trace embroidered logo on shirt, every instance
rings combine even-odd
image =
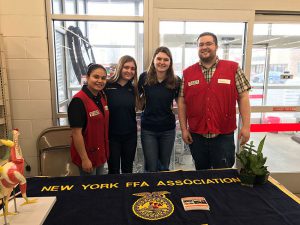
[[[227,79],[218,79],[218,83],[225,84],[230,84],[231,82],[231,80]]]
[[[198,85],[199,84],[199,80],[196,80],[188,82],[188,86]]]
[[[89,116],[92,117],[96,116],[100,114],[99,110],[94,110],[96,111],[89,112]]]

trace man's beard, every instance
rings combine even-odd
[[[211,54],[207,57],[202,57],[200,53],[199,55],[200,59],[202,62],[209,63],[213,61],[215,57],[215,55]]]

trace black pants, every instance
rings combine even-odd
[[[124,135],[110,135],[109,138],[110,156],[108,162],[109,175],[110,174],[119,174],[120,172],[120,160],[121,162],[121,169],[122,173],[132,173],[133,167],[133,162],[135,157],[137,142],[137,132],[136,132]]]
[[[193,139],[193,143],[190,146],[191,153],[195,163],[196,170],[216,168],[230,168],[234,165],[235,159],[235,150],[234,137],[234,133],[226,134],[220,134],[214,138],[206,138],[199,134],[191,133]]]

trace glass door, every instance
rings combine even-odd
[[[173,56],[175,74],[181,77],[183,69],[199,61],[197,42],[198,35],[204,32],[211,32],[217,35],[219,48],[217,53],[220,59],[232,60],[238,62],[241,68],[245,70],[250,67],[250,63],[246,61],[250,52],[246,49],[247,44],[250,39],[246,36],[252,33],[245,31],[249,30],[249,23],[253,23],[254,16],[254,12],[240,12],[240,13],[229,11],[195,10],[169,10],[159,9],[153,14],[157,16],[154,19],[155,22],[153,27],[159,30],[158,36],[153,30],[153,37],[152,42],[153,46],[153,50],[158,46],[166,46],[170,48]],[[178,122],[174,154],[172,164],[174,169],[194,169],[192,158],[189,149],[182,141],[180,128]],[[237,122],[239,120],[237,113]]]
[[[220,59],[232,60],[238,62],[242,68],[243,66],[244,50],[243,46],[245,37],[246,23],[242,22],[234,22],[236,23],[228,22],[194,22],[184,21],[180,22],[176,21],[160,21],[159,25],[160,45],[168,46],[172,52],[173,56],[175,73],[181,77],[182,70],[193,64],[199,60],[197,46],[197,39],[200,33],[205,32],[211,32],[217,35],[219,48],[217,53]]]
[[[298,152],[300,145],[300,63],[300,21],[296,16],[285,19],[282,15],[280,19],[285,21],[276,21],[277,17],[272,17],[271,23],[269,17],[256,15],[254,11],[231,11],[195,10],[155,9],[154,14],[152,32],[149,44],[151,50],[160,45],[165,45],[171,49],[174,59],[175,73],[181,77],[184,68],[198,61],[196,42],[198,35],[205,31],[213,32],[217,35],[219,42],[218,56],[222,59],[228,59],[238,62],[245,72],[252,85],[252,89],[250,93],[251,111],[251,138],[257,146],[259,140],[266,134],[265,154],[268,158],[268,164],[271,172],[282,172],[299,171],[298,163],[300,159]],[[178,169],[185,168],[194,169],[188,148],[181,142],[180,130],[178,130],[175,154],[176,165]],[[188,166],[183,164],[190,162]]]
[[[300,146],[300,136],[299,132],[300,128],[300,51],[300,24],[294,17],[295,21],[285,22],[258,22],[254,24],[253,43],[250,79],[252,87],[250,94],[251,105],[256,107],[256,113],[252,113],[251,117],[251,121],[255,130],[260,130],[260,132],[253,132],[251,136],[258,141],[266,134],[268,139],[265,152],[269,159],[269,167],[271,171],[282,172],[299,171],[299,167],[298,163],[300,160],[299,152]]]

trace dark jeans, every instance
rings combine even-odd
[[[110,135],[109,140],[110,155],[109,157],[108,164],[109,174],[119,174],[120,172],[120,160],[121,162],[121,169],[122,173],[132,173],[133,169],[133,162],[135,157],[137,142],[137,134],[136,132],[125,135]]]
[[[214,138],[206,138],[199,134],[191,133],[194,142],[190,146],[190,150],[195,163],[196,170],[216,168],[230,168],[234,165],[235,159],[235,150],[234,137],[234,133],[228,134],[221,134]]]
[[[170,130],[161,132],[154,132],[143,129],[141,131],[141,139],[144,156],[145,168],[145,172],[150,172],[165,171],[169,169],[170,160],[174,145],[175,137],[175,129]]]

